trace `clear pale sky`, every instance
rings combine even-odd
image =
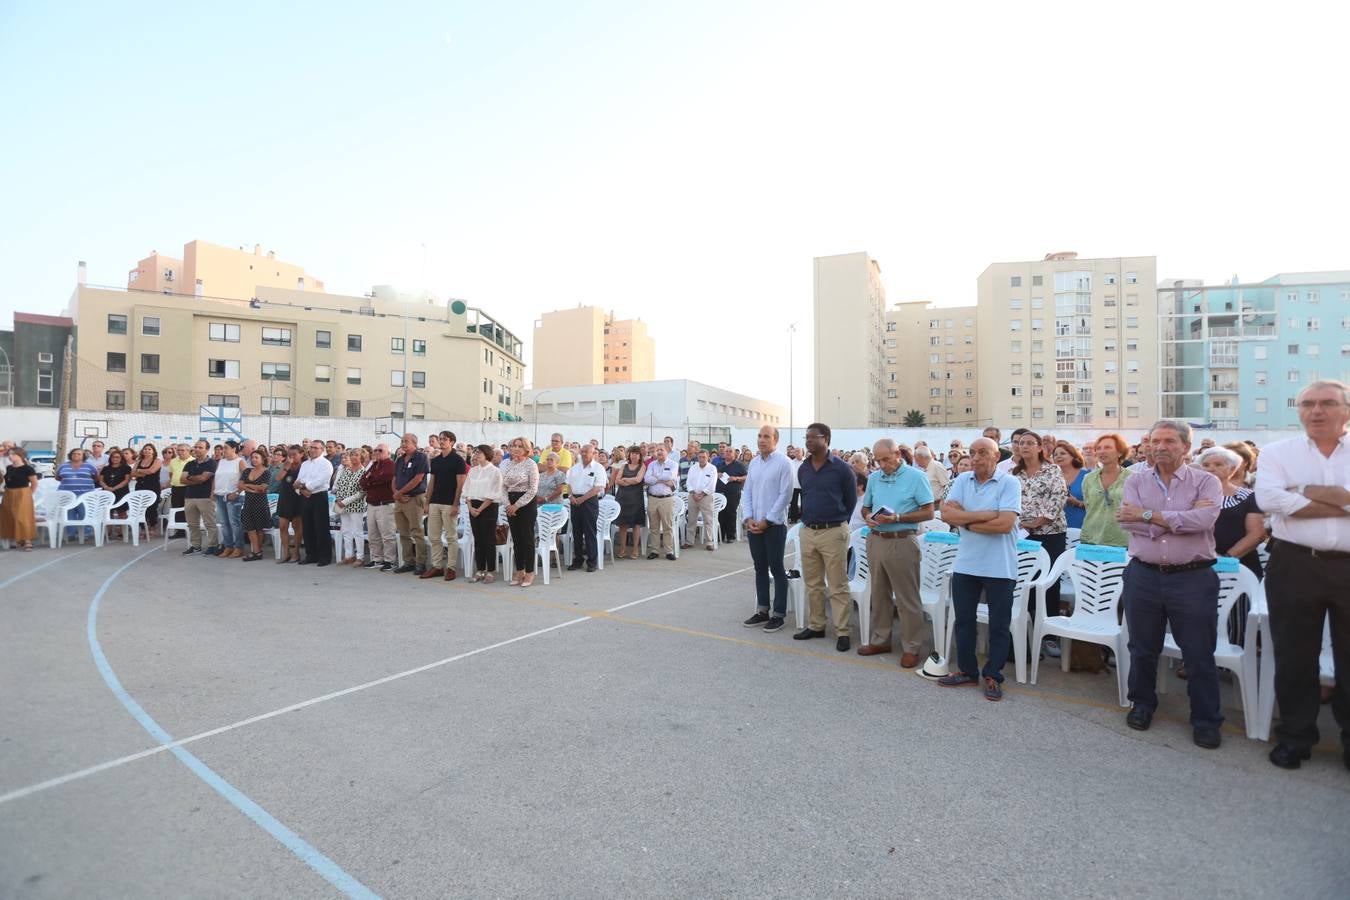
[[[153,249],[175,254],[192,238],[228,245],[260,243],[326,281],[328,290],[359,295],[378,283],[419,286],[484,307],[528,341],[541,311],[588,302],[647,320],[658,343],[657,377],[690,377],[785,404],[788,395],[787,324],[796,319],[796,422],[811,417],[811,257],[865,249],[880,261],[889,299],[973,303],[977,275],[988,263],[1071,249],[1086,255],[1157,254],[1160,277],[1263,278],[1280,271],[1350,269],[1346,12],[1333,3],[952,4],[743,2],[634,3],[122,4],[3,1],[0,5],[0,245],[0,327],[14,310],[59,313],[74,286],[76,260],[88,260],[91,283],[124,285],[128,268]]]

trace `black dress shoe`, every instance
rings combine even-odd
[[[1193,726],[1193,742],[1198,746],[1205,749],[1215,749],[1219,747],[1222,741],[1220,729],[1215,726]]]
[[[666,559],[671,561],[675,561],[677,557],[676,557],[674,553],[666,553]]]
[[[793,640],[806,640],[816,638],[822,638],[826,635],[824,630],[813,630],[808,627],[800,630],[793,635]]]
[[[585,568],[585,572],[592,573],[597,571],[597,564],[588,564]]]
[[[1152,711],[1135,705],[1127,715],[1126,720],[1127,726],[1134,730],[1143,731],[1147,730],[1150,726],[1153,715]]]
[[[298,565],[306,565],[311,564],[315,561],[308,559],[303,559],[298,561]]]
[[[329,563],[327,562],[321,561],[316,563],[316,567],[324,567],[329,565]]]
[[[647,559],[650,560],[654,560],[659,558],[659,554],[654,552],[648,554]]]
[[[578,571],[583,568],[582,563],[578,562],[570,565],[566,567],[567,571]]]
[[[847,652],[851,646],[850,638],[847,636],[838,636],[836,644],[836,650],[839,652]]]
[[[1282,768],[1292,770],[1300,768],[1302,760],[1310,760],[1311,754],[1310,748],[1297,748],[1284,743],[1278,743],[1268,754],[1269,760],[1275,765]],[[1347,753],[1347,767],[1350,767],[1350,753]]]

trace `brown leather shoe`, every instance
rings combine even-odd
[[[920,658],[919,654],[906,652],[902,654],[899,665],[903,668],[913,668],[918,665]]]
[[[864,644],[858,648],[857,653],[862,656],[867,656],[883,654],[891,651],[890,647],[886,645],[880,645]]]
[[[444,579],[446,581],[451,581],[455,580],[456,576],[456,571],[452,568],[448,568],[445,570]]]
[[[444,574],[444,570],[439,568],[430,568],[419,576],[422,579],[428,579],[443,576]]]

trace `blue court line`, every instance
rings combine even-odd
[[[75,553],[58,556],[58,557],[12,577],[0,583],[0,589],[6,588],[20,580],[58,563],[66,561],[87,552],[92,548],[86,548]]]
[[[221,796],[294,854],[299,859],[348,897],[378,900],[377,895],[207,766],[191,753],[181,747],[174,747],[169,750],[190,770]],[[137,556],[116,570],[104,581],[91,602],[87,618],[87,637],[95,663],[103,679],[118,700],[145,730],[162,744],[171,744],[175,739],[155,721],[124,688],[107,660],[97,637],[97,617],[101,602],[107,590],[122,572],[160,548],[155,547]]]

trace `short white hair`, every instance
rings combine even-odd
[[[1234,451],[1220,446],[1215,446],[1206,449],[1199,456],[1199,460],[1202,464],[1212,458],[1219,458],[1223,460],[1233,469],[1239,468],[1243,462],[1241,456]]]
[[[933,454],[927,445],[921,444],[916,444],[911,454],[916,458],[923,456],[933,459]]]

